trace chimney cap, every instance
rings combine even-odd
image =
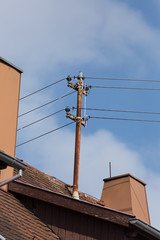
[[[108,182],[114,180],[127,177],[130,177],[141,183],[141,184],[145,186],[147,184],[129,173],[126,174],[120,175],[108,178],[103,179],[104,182]]]
[[[14,65],[5,59],[0,56],[0,62],[4,63],[9,66],[13,68],[18,71],[18,72],[23,73],[23,70]]]

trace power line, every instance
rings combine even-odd
[[[38,120],[33,122],[18,129],[16,130],[19,131],[32,125],[37,123],[50,117],[57,114],[58,113],[62,112],[64,109],[62,109],[58,111],[44,117]]]
[[[58,130],[70,125],[74,123],[75,122],[71,122],[69,123],[57,128],[43,134],[29,140],[24,142],[17,145],[15,146],[18,147],[30,142],[42,137],[47,135]]]
[[[55,102],[61,99],[70,95],[74,93],[76,91],[73,91],[67,94],[63,95],[60,97],[51,101],[39,106],[40,107],[37,107],[26,112],[19,115],[18,117],[21,117],[27,114],[39,109],[50,104]]]
[[[127,110],[112,109],[104,109],[90,108],[84,108],[87,110],[99,111],[114,112],[130,113],[147,114],[158,114],[156,115],[160,114],[160,112],[155,112],[141,111]],[[82,109],[84,109],[83,107]]]
[[[160,120],[153,120],[141,119],[137,119],[123,118],[119,118],[105,117],[101,117],[91,116],[88,118],[97,119],[112,120],[117,120],[132,121],[147,122],[149,122],[160,123]]]
[[[52,86],[65,80],[67,78],[62,78],[64,79],[61,79],[53,83],[46,86],[31,93],[25,96],[24,96],[18,100],[22,100],[37,93],[43,90]]]
[[[160,82],[160,80],[154,80],[148,79],[150,80],[142,79],[132,79],[116,78],[105,78],[101,77],[103,78],[89,77],[84,77],[87,79],[103,80],[107,80],[122,81],[131,81],[146,82],[158,82],[156,83]],[[26,95],[19,99],[20,100],[22,100],[39,92],[43,90],[45,90],[45,89],[57,84],[58,83],[59,83],[65,80],[67,78],[62,78],[64,79],[61,79],[53,83],[48,85],[33,92],[27,95]]]
[[[160,82],[160,80],[154,80],[148,79],[150,80],[142,79],[132,79],[118,78],[105,78],[101,77],[103,78],[100,78],[96,77],[98,78],[94,77],[85,77],[86,79],[101,80],[106,80],[121,81],[129,81],[144,82],[158,82],[156,83]]]
[[[147,90],[160,91],[160,89],[158,88],[154,89],[156,88],[140,88],[132,87],[134,88],[130,87],[121,87],[117,86],[119,87],[109,86],[89,86],[92,88],[97,88],[112,89],[120,89],[124,90],[122,89],[127,90]]]

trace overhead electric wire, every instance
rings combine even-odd
[[[129,81],[144,82],[158,82],[156,83],[160,82],[160,80],[154,80],[148,79],[150,80],[144,79],[134,79],[120,78],[107,78],[103,77],[105,78],[101,77],[103,78],[93,77],[85,77],[86,79],[101,80],[106,80],[121,81]]]
[[[118,112],[127,113],[131,113],[146,114],[154,114],[157,115],[155,114],[159,115],[160,113],[160,112],[155,112],[141,111],[127,110],[113,109],[105,109],[91,108],[85,108],[87,110],[95,111],[99,111],[114,112]],[[83,108],[81,108],[83,109],[85,109]]]
[[[54,85],[65,80],[67,78],[62,78],[64,79],[61,79],[53,83],[46,86],[31,93],[27,95],[20,98],[19,100],[22,100],[37,93],[41,91]]]
[[[112,120],[117,120],[132,121],[147,122],[149,122],[160,123],[160,120],[155,120],[141,119],[135,119],[125,118],[121,118],[107,117],[103,117],[93,116],[89,116],[89,118],[96,119]]]
[[[67,94],[63,95],[60,97],[51,101],[39,106],[40,107],[37,107],[26,112],[19,115],[18,117],[21,117],[27,114],[39,109],[50,104],[55,102],[61,99],[70,95],[74,93],[76,91],[73,91]]]
[[[125,78],[127,79],[123,78],[107,78],[103,77],[105,78],[101,77],[103,78],[99,77],[101,78],[95,77],[84,77],[87,79],[103,80],[107,80],[120,81],[130,81],[145,82],[158,82],[156,83],[160,82],[160,80],[142,79],[129,79]],[[46,86],[35,91],[31,93],[20,98],[19,100],[22,100],[39,92],[43,90],[45,90],[45,89],[57,84],[58,83],[59,83],[65,80],[67,78],[63,78],[59,80]]]
[[[36,137],[21,143],[15,146],[18,147],[30,142],[42,137],[47,135],[58,130],[70,125],[74,123],[75,122],[71,122],[69,123],[57,128],[47,132]]]
[[[48,118],[61,112],[65,109],[64,108],[58,111],[48,115],[40,119],[30,123],[31,124],[28,124],[16,130],[19,131],[30,126],[39,122]]]
[[[143,88],[131,87],[127,87],[113,86],[90,86],[90,88],[99,88],[104,89],[102,88],[107,89],[114,89],[129,90],[147,90],[160,91],[160,89],[158,88]]]

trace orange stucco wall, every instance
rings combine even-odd
[[[147,201],[146,192],[145,186],[144,186],[135,180],[136,179],[130,178],[131,194],[132,202],[132,206],[133,212],[136,216],[138,218],[145,222],[149,223],[150,225],[150,220],[149,216],[148,205]]]
[[[101,200],[104,201],[104,202],[107,207],[132,214],[132,209],[131,205],[132,205],[131,201],[130,186],[129,181],[129,177],[123,177],[125,178],[116,179],[104,183],[104,185],[102,193]]]
[[[10,155],[14,157],[15,157],[16,140],[17,128],[18,106],[19,101],[19,97],[20,83],[21,73],[15,69],[11,66],[8,65],[3,62],[0,62],[0,116],[0,150],[1,150]],[[2,181],[8,178],[13,176],[13,168],[9,167],[5,170],[2,170],[0,174],[0,181]]]

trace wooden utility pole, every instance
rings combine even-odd
[[[88,93],[87,91],[89,88],[85,86],[84,87],[83,80],[84,82],[84,77],[82,72],[80,72],[77,78],[78,80],[78,81],[75,85],[69,81],[71,81],[71,78],[69,77],[67,78],[68,82],[68,86],[76,90],[77,90],[77,112],[76,117],[72,115],[68,112],[69,108],[66,108],[67,115],[65,116],[75,121],[76,123],[76,127],[75,146],[75,151],[74,164],[74,168],[73,185],[73,191],[72,195],[75,199],[79,199],[78,187],[79,177],[79,170],[80,152],[81,133],[81,125],[84,125],[85,127],[85,120],[83,120],[81,116],[82,102],[82,96],[84,93],[87,97]]]
[[[81,115],[82,101],[82,97],[83,81],[83,77],[80,76],[78,79],[78,86],[77,93],[78,91],[77,98],[77,109],[76,124],[76,128],[75,145],[75,152],[74,165],[74,169],[73,186],[73,191],[72,196],[77,199],[79,199],[78,189],[79,171],[79,166],[80,154],[80,150],[81,132]]]

